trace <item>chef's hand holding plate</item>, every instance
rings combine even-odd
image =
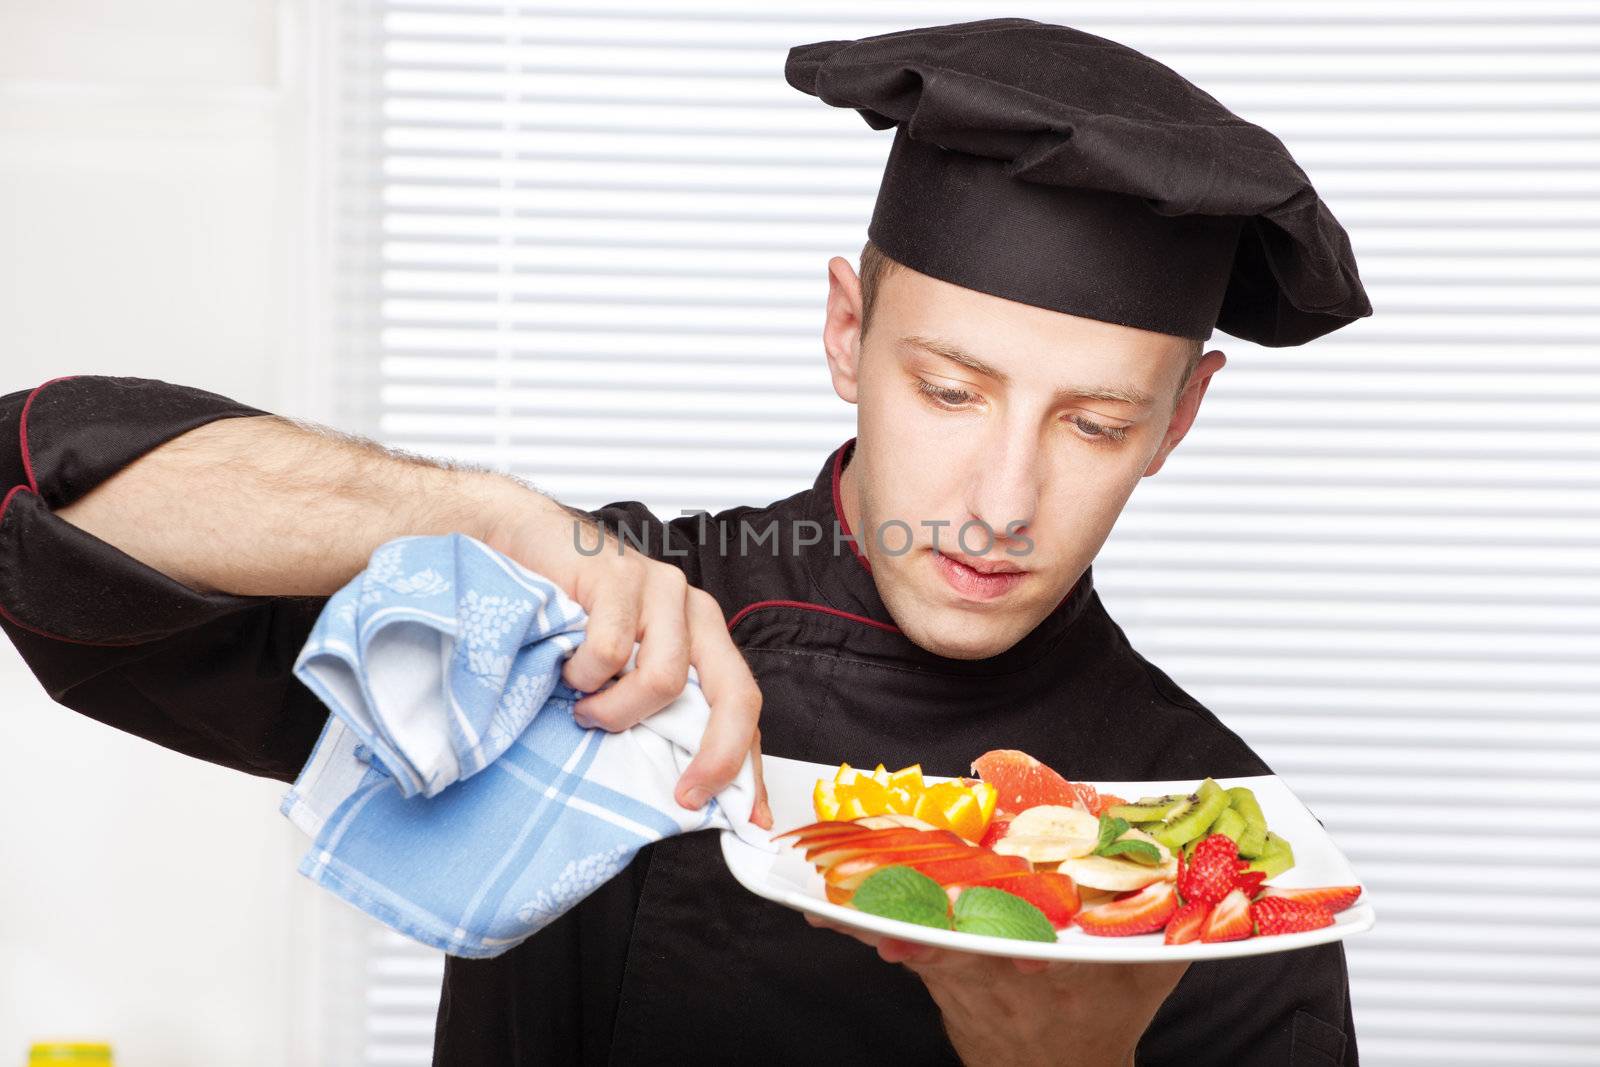
[[[921,978],[940,1009],[948,1037],[966,1064],[1002,1063],[1019,1067],[1069,1062],[1082,1067],[1121,1067],[1133,1063],[1134,1049],[1156,1013],[1187,970],[1189,962],[1118,964],[1012,958],[944,949],[843,926],[806,911],[805,920],[813,926],[831,928],[873,946],[884,961],[903,964]]]

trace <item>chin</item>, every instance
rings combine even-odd
[[[985,659],[1005,651],[1014,645],[1026,632],[1013,632],[1010,627],[996,628],[992,619],[978,618],[960,613],[941,612],[937,621],[932,625],[920,625],[914,628],[902,625],[902,631],[911,641],[929,652],[951,659],[972,660]]]

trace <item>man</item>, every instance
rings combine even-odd
[[[666,705],[695,664],[714,708],[704,745],[678,787],[689,807],[730,780],[748,750],[825,763],[921,763],[929,774],[960,775],[987,748],[1023,748],[1072,779],[1176,779],[1267,773],[1246,745],[1132,647],[1093,591],[1091,562],[1139,479],[1156,473],[1187,432],[1224,354],[1203,349],[1213,326],[1266,345],[1298,345],[1370,313],[1344,233],[1279,143],[1149,57],[1085,33],[1022,19],[994,19],[794,48],[786,72],[791,84],[896,132],[858,275],[843,258],[831,259],[823,342],[835,391],[858,408],[858,434],[827,457],[810,489],[769,505],[662,522],[631,500],[580,517],[504,478],[400,456],[273,418],[210,393],[136,379],[64,379],[3,399],[0,471],[13,486],[0,513],[0,622],[56,700],[184,752],[286,781],[294,778],[326,716],[287,672],[322,602],[393,535],[465,530],[559,582],[593,615],[588,638],[563,671],[576,688],[598,690],[640,641],[640,669],[577,704],[584,721],[619,730]],[[689,834],[647,846],[626,870],[523,945],[493,960],[448,960],[435,1050],[438,1063],[1128,1063],[1215,1064],[1356,1063],[1356,1050],[1341,946],[1190,965],[1054,966],[920,950],[900,941],[842,937],[741,890],[721,864],[715,834]],[[574,524],[609,528],[602,551]]]

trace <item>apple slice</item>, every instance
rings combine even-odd
[[[823,839],[838,835],[862,832],[863,825],[853,820],[828,820],[805,825],[774,835],[772,841],[792,837],[796,840],[792,843],[798,843]]]
[[[1080,897],[1070,878],[1054,872],[1029,872],[1008,874],[962,883],[947,885],[946,890],[953,906],[961,891],[974,886],[985,886],[1002,889],[1029,901],[1041,910],[1054,927],[1059,930],[1071,925],[1074,917],[1081,909]]]
[[[812,861],[817,870],[825,872],[859,859],[894,854],[924,854],[932,852],[960,851],[974,847],[964,842],[941,839],[931,839],[923,841],[904,841],[885,844],[845,846],[835,850],[825,851]]]
[[[942,885],[974,881],[1012,873],[1027,874],[1030,870],[1026,860],[1019,857],[1005,856],[985,850],[973,848],[970,855],[940,858],[929,858],[904,861],[910,866]]]
[[[871,873],[881,867],[896,864],[916,867],[920,864],[945,859],[960,859],[977,850],[975,846],[966,845],[957,847],[880,851],[844,860],[823,872],[824,883],[840,887],[853,889]]]
[[[952,846],[962,844],[972,847],[952,831],[889,830],[824,842],[806,849],[806,859],[819,868],[826,868],[852,856],[904,847]]]
[[[895,827],[873,828],[857,827],[853,832],[842,834],[822,835],[798,844],[795,846],[808,848],[818,845],[835,845],[856,840],[878,840],[911,839],[917,836],[937,832],[941,832],[939,828],[927,829],[904,827]],[[943,830],[947,833],[952,831]]]

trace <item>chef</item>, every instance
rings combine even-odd
[[[50,694],[68,707],[192,756],[289,782],[302,767],[326,715],[289,669],[322,605],[382,541],[404,534],[468,531],[559,582],[591,612],[590,635],[563,673],[589,696],[575,710],[591,725],[620,730],[665,705],[696,664],[715,711],[700,752],[680,783],[679,801],[696,808],[754,751],[822,763],[909,765],[955,777],[986,749],[1021,748],[1073,780],[1193,779],[1270,773],[1245,743],[1133,648],[1094,590],[1091,563],[1140,478],[1155,474],[1189,429],[1224,354],[1204,347],[1214,328],[1266,347],[1300,345],[1371,313],[1346,235],[1281,143],[1150,57],[1070,27],[1002,17],[794,47],[787,61],[789,83],[894,134],[858,272],[832,259],[822,344],[835,392],[857,407],[857,434],[822,459],[812,486],[769,505],[660,521],[634,500],[576,513],[503,476],[401,455],[184,386],[137,378],[69,377],[0,399],[0,623]],[[436,1063],[1353,1064],[1358,1060],[1341,945],[1190,965],[1069,966],[949,953],[822,928],[737,886],[709,833],[660,840],[569,913],[500,958],[447,961],[436,1039]],[[640,669],[603,688],[637,639]]]

